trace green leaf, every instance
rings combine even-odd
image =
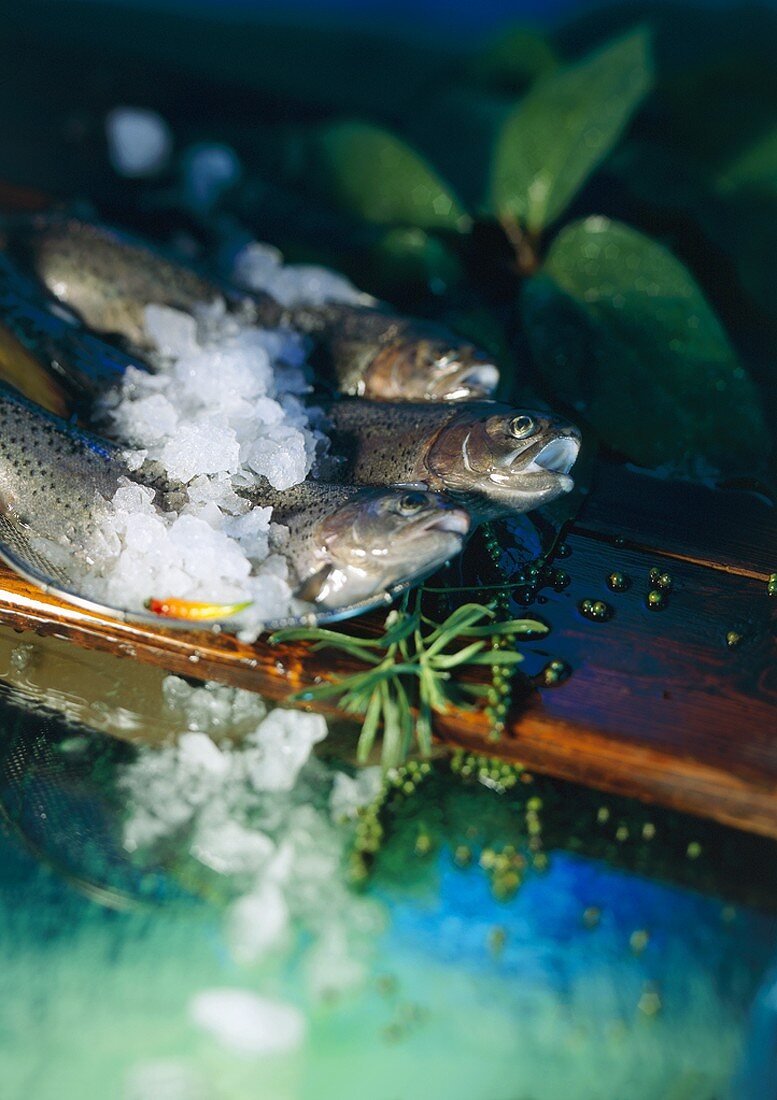
[[[485,646],[485,642],[478,641],[462,648],[451,654],[445,653],[438,653],[430,658],[430,663],[435,670],[450,670],[468,662],[474,658]]]
[[[419,155],[399,138],[387,131],[369,124],[357,122],[342,122],[325,127],[313,138],[312,163],[307,169],[316,188],[321,188],[341,209],[370,223],[382,225],[409,225],[424,229],[444,229],[462,232],[470,229],[471,219],[449,187]]]
[[[744,189],[761,193],[765,195],[777,196],[777,127],[773,127],[720,171],[715,182],[718,193],[729,194]]]
[[[398,766],[402,761],[402,740],[403,734],[397,702],[391,689],[391,685],[384,680],[380,686],[382,701],[383,729],[383,739],[381,759],[384,768]]]
[[[557,236],[540,273],[525,284],[521,307],[535,363],[557,396],[580,410],[608,444],[643,465],[672,464],[676,472],[709,473],[709,466],[725,473],[758,472],[769,449],[756,389],[733,350],[719,321],[690,273],[667,249],[623,224],[598,217],[571,224]]]
[[[414,721],[411,706],[402,681],[398,680],[394,683],[397,702],[397,709],[402,737],[400,745],[400,760],[406,759],[412,744],[414,729]]]
[[[508,620],[503,623],[504,633],[522,634],[543,636],[548,633],[550,629],[546,623],[537,620],[527,619]]]
[[[432,710],[441,713],[447,712],[449,700],[446,694],[445,673],[435,673],[428,667],[424,670],[420,683],[423,695],[428,701]]]
[[[470,602],[460,606],[432,631],[428,637],[426,642],[435,642],[435,645],[430,645],[428,649],[429,654],[440,648],[436,643],[440,637],[454,638],[456,633],[470,627],[483,618],[493,619],[495,614],[492,609],[480,604]]]
[[[374,743],[382,708],[382,698],[380,690],[376,688],[372,693],[366,710],[357,748],[357,758],[360,763],[364,763],[368,759]]]
[[[432,746],[432,714],[430,706],[425,699],[422,699],[419,706],[419,710],[416,722],[416,736],[418,741],[419,749],[423,755],[427,756],[431,754]]]
[[[546,625],[534,620],[501,620],[484,626],[468,627],[456,632],[463,637],[491,637],[495,635],[502,635],[518,633],[526,633],[543,635],[549,631]],[[512,584],[498,585],[493,586],[495,590],[503,590],[519,587],[525,587],[525,581]],[[472,590],[477,590],[477,586],[472,586]]]
[[[269,638],[270,645],[299,640],[313,641],[322,646],[329,645],[335,648],[345,646],[352,648],[353,646],[375,648],[380,645],[378,640],[357,638],[340,632],[332,631],[319,627],[288,627],[275,632]]]
[[[506,120],[495,149],[491,188],[493,209],[501,220],[516,220],[534,235],[559,217],[590,174],[613,147],[651,85],[652,70],[649,33],[640,28],[580,62],[552,74],[537,83]]]
[[[772,175],[769,158],[777,157],[777,140],[772,143],[763,135],[757,143],[725,165],[718,174],[708,178],[696,165],[686,163],[674,152],[668,151],[654,142],[629,142],[609,163],[636,196],[648,222],[655,207],[672,209],[686,228],[694,218],[707,239],[732,259],[742,287],[770,318],[777,316],[777,281],[774,277],[774,258],[777,251],[777,163]],[[726,280],[716,280],[716,292],[725,300],[732,292]]]
[[[523,655],[515,651],[507,650],[490,650],[470,659],[468,663],[474,665],[499,666],[510,666],[522,662],[524,659]]]
[[[384,648],[397,644],[410,636],[416,629],[420,621],[420,615],[397,611],[390,612],[386,622],[387,628],[384,634],[377,640],[377,644]]]

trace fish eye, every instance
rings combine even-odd
[[[509,423],[509,431],[512,436],[517,439],[522,439],[534,434],[536,428],[534,420],[531,416],[525,414],[521,414],[512,418]]]
[[[417,514],[425,505],[426,499],[423,493],[415,491],[411,491],[402,495],[398,502],[399,511],[404,515],[410,515]]]

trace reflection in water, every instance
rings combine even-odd
[[[117,721],[134,744],[72,720],[94,710],[95,701],[62,683],[47,695],[42,674],[52,646],[18,651],[18,638],[3,657],[0,676],[16,685],[2,705],[0,912],[0,1042],[5,1098],[156,1100],[317,1100],[447,1098],[466,1100],[708,1099],[719,1095],[737,1063],[748,1008],[775,942],[774,923],[758,911],[559,850],[561,845],[662,874],[675,866],[704,883],[704,866],[742,864],[749,842],[709,828],[589,794],[460,755],[383,779],[374,767],[356,772],[336,759],[321,716],[268,708],[250,693],[143,672],[143,691],[111,675],[136,666],[100,658],[92,671],[104,728]],[[715,846],[725,835],[736,848],[734,859]]]

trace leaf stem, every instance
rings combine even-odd
[[[538,234],[524,228],[515,216],[506,212],[500,216],[500,222],[515,254],[518,274],[522,277],[527,277],[535,273],[539,266],[539,239]]]

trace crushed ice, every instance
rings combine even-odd
[[[351,777],[315,758],[313,748],[328,732],[323,716],[278,708],[270,711],[256,694],[219,685],[192,686],[172,675],[164,681],[165,704],[183,731],[174,746],[141,749],[136,759],[122,768],[118,782],[127,802],[123,845],[139,859],[153,859],[180,847],[202,876],[218,875],[228,899],[224,925],[228,947],[236,964],[245,968],[279,960],[300,941],[290,933],[303,931],[308,998],[314,1001],[359,987],[368,971],[367,956],[385,917],[376,902],[353,893],[344,883],[343,867],[357,809],[373,800],[380,786],[380,769],[368,768]],[[191,1018],[224,1045],[256,1055],[301,1044],[306,1026],[298,1010],[237,989],[202,990],[190,1005]]]
[[[127,480],[119,489],[88,546],[94,594],[114,606],[140,608],[147,599],[180,599],[219,604],[251,604],[240,616],[241,637],[253,639],[268,621],[282,619],[293,613],[286,558],[270,551],[271,509],[252,506],[239,492],[268,483],[278,491],[302,483],[326,443],[322,435],[310,427],[302,397],[309,389],[305,373],[306,342],[292,331],[260,329],[210,306],[197,317],[161,306],[148,306],[145,317],[146,331],[157,349],[155,374],[131,368],[97,411],[107,433],[131,446],[126,454],[130,470],[152,469],[186,490],[182,501],[165,512],[156,505],[153,490]]]
[[[236,285],[248,290],[269,292],[282,306],[291,307],[299,305],[318,306],[333,301],[364,305],[375,305],[377,300],[360,291],[345,277],[324,267],[313,265],[284,265],[281,252],[272,246],[261,242],[250,242],[239,250],[232,263],[231,278]]]
[[[127,478],[80,546],[66,549],[82,566],[83,594],[118,608],[139,612],[150,599],[247,606],[234,617],[242,639],[254,640],[267,623],[288,618],[296,612],[286,558],[272,551],[272,534],[282,547],[283,530],[272,530],[271,508],[253,507],[241,493],[265,482],[280,492],[301,483],[327,446],[324,436],[311,427],[303,398],[310,390],[306,367],[307,341],[289,328],[264,329],[218,306],[203,304],[195,316],[160,305],[147,306],[144,319],[155,373],[129,368],[120,385],[105,397],[95,414],[105,434],[129,447],[125,454],[129,474],[178,487],[162,502],[148,489]],[[339,274],[322,267],[284,264],[282,254],[231,225],[227,251],[234,283],[246,289],[266,291],[283,305],[318,305],[331,300],[364,303],[373,302]],[[153,112],[132,107],[118,107],[106,116],[106,127],[115,171],[125,175],[146,175],[158,170],[172,154],[172,134],[164,120]],[[208,143],[187,147],[178,159],[181,202],[200,213],[215,214],[220,196],[240,179],[243,166],[230,146]],[[54,562],[65,551],[57,544],[41,546]]]

